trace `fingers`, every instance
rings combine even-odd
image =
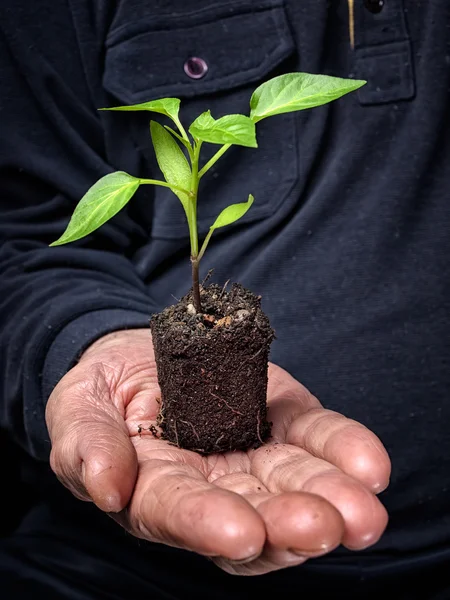
[[[314,456],[330,462],[368,487],[372,492],[379,493],[388,486],[390,474],[390,462],[387,453],[379,439],[370,431],[366,427],[335,412],[321,408],[315,408],[293,420],[286,433],[286,443],[301,447]]]
[[[109,512],[121,511],[130,499],[137,473],[137,463],[136,454],[121,416],[109,398],[109,388],[102,374],[101,366],[96,365],[83,374],[82,380],[76,368],[62,380],[55,389],[47,403],[46,418],[52,444],[50,462],[53,470],[62,483],[80,499],[92,501],[102,510]]]
[[[275,495],[267,493],[247,496],[247,500],[256,507],[266,525],[267,538],[263,553],[254,561],[241,565],[231,564],[227,565],[222,561],[221,566],[230,573],[253,575],[261,574],[291,566],[303,564],[306,560],[320,556],[332,551],[340,544],[344,530],[343,518],[338,511],[321,497],[305,493],[286,493]]]
[[[221,557],[213,559],[215,563],[221,568],[231,574],[256,575],[303,563],[309,558],[319,556],[329,552],[340,544],[344,531],[344,522],[342,516],[334,507],[321,497],[307,493],[294,493],[272,494],[254,476],[242,473],[234,473],[215,480],[215,484],[244,495],[247,500],[260,514],[266,527],[266,540],[262,554],[253,560],[239,563],[229,561]]]
[[[141,463],[139,474],[132,500],[125,513],[121,515],[121,524],[134,535],[148,540],[190,550],[208,556],[218,556],[237,561],[248,560],[261,553],[265,540],[265,529],[263,521],[256,511],[242,496],[208,483],[204,476],[200,471],[188,464],[174,463],[167,460],[149,459]]]
[[[292,492],[275,494],[268,491],[258,479],[251,475],[241,473],[228,475],[217,479],[214,483],[236,493],[244,495],[247,500],[258,512],[262,517],[266,526],[267,536],[265,550],[265,554],[277,552],[293,554],[296,563],[300,557],[316,556],[329,552],[339,544],[344,531],[344,521],[339,511],[320,496],[299,492]]]
[[[311,478],[303,487],[305,491],[322,496],[335,506],[343,516],[345,524],[345,532],[341,543],[351,550],[362,550],[376,543],[379,539],[387,526],[388,518],[386,510],[379,500],[366,488],[354,480],[340,473],[336,473]]]
[[[307,493],[290,492],[277,495],[266,493],[266,498],[257,495],[247,498],[251,503],[256,506],[266,525],[268,543],[276,550],[291,553],[304,559],[308,557],[321,555],[329,552],[339,545],[344,531],[344,521],[338,510],[320,496]]]
[[[269,372],[268,399],[269,410],[268,419],[273,422],[272,437],[275,442],[288,443],[303,448],[313,455],[329,462],[360,481],[372,491],[379,493],[388,486],[390,474],[390,462],[387,453],[379,439],[364,426],[335,412],[323,408],[318,400],[303,386],[282,369],[270,363]]]
[[[329,463],[314,457],[304,450],[289,445],[277,444],[255,451],[252,462],[252,474],[261,479],[266,488],[273,493],[303,491],[321,496],[337,509],[344,519],[345,527],[342,544],[351,549],[362,549],[374,543],[379,539],[387,524],[387,513],[377,498],[364,486]]]

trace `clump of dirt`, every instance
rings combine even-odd
[[[195,312],[192,291],[174,305],[153,316],[150,322],[155,350],[158,378],[161,389],[161,402],[158,420],[163,438],[182,448],[194,450],[206,454],[259,447],[270,435],[266,404],[268,357],[274,334],[267,317],[261,309],[261,298],[238,284],[233,284],[229,291],[215,284],[201,288],[202,313]]]

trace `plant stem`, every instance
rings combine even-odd
[[[189,195],[189,223],[191,247],[191,256],[197,260],[198,255],[198,243],[197,220],[197,199],[199,182],[198,171],[198,167],[201,142],[197,142],[194,148],[192,163],[191,185]]]
[[[163,181],[150,179],[139,179],[140,184],[148,184],[157,185],[179,191],[189,196],[190,195],[190,191],[175,185],[167,183]]]
[[[192,279],[194,306],[197,312],[202,312],[200,295],[199,278],[198,234],[197,223],[197,199],[199,182],[198,169],[200,150],[202,142],[196,140],[192,160],[192,170],[191,185],[189,201],[189,211],[188,220],[190,233],[191,253],[192,275]]]
[[[199,260],[191,256],[192,274],[193,293],[194,307],[197,313],[201,313],[202,311],[201,300],[200,296],[199,273]]]
[[[198,256],[198,261],[200,261],[201,260],[203,256],[207,246],[209,242],[214,230],[212,229],[210,229],[204,240],[199,253]]]
[[[174,121],[178,128],[183,138],[184,139],[188,142],[190,143],[186,132],[178,117],[174,120]]]
[[[180,141],[187,150],[189,155],[190,160],[192,161],[193,155],[193,150],[189,140],[186,139],[172,128],[166,125],[165,124],[165,129],[167,129],[174,137]]]
[[[231,144],[224,144],[213,156],[202,168],[199,172],[198,174],[198,178],[201,179],[201,178],[219,159],[231,146]]]
[[[174,121],[177,127],[181,134],[180,139],[184,140],[184,144],[188,152],[191,162],[191,164],[194,159],[193,150],[191,143],[187,134],[181,122],[178,117],[174,120]]]

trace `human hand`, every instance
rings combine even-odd
[[[160,396],[150,332],[146,329],[115,332],[94,343],[83,355],[80,361],[58,384],[48,400],[46,418],[52,443],[51,466],[62,483],[78,498],[94,502],[136,537],[194,551],[210,558],[228,573],[255,575],[298,564],[329,552],[341,544],[352,550],[365,548],[378,540],[387,523],[387,513],[375,495],[387,487],[390,471],[389,458],[379,439],[365,427],[321,406],[320,402],[285,371],[273,364],[269,365],[268,417],[273,423],[271,440],[259,449],[204,457],[194,452],[182,450],[154,436],[148,429],[156,424]]]

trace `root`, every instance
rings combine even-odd
[[[174,423],[173,428],[175,435],[176,442],[176,446],[179,447],[179,441],[177,427],[177,423],[175,419]]]
[[[218,436],[220,437],[216,440],[214,445],[217,447],[219,447],[219,443],[222,439],[224,436],[224,434],[220,435],[222,436]]]
[[[157,416],[156,421],[157,425],[160,426],[161,426],[165,419],[164,414],[165,405],[158,402],[159,406],[160,404],[160,409]]]
[[[253,356],[248,359],[250,361],[254,360],[264,349],[264,347],[261,347]]]
[[[230,281],[230,279],[228,279],[225,283],[219,296],[219,299],[221,299],[226,290],[227,287]]]
[[[260,418],[260,414],[258,411],[257,418],[257,437],[261,444],[264,444],[264,442],[261,436],[260,429],[261,420]]]
[[[210,394],[217,399],[225,404],[232,412],[241,416],[243,416],[243,413],[232,407],[227,401],[213,393],[214,392],[210,391]]]
[[[214,269],[210,269],[201,283],[202,287],[204,287],[204,286],[211,277],[214,271]]]
[[[196,437],[199,442],[200,440],[200,438],[198,433],[194,426],[191,422],[180,419],[179,420],[180,422],[190,426],[192,428],[193,432]]]

